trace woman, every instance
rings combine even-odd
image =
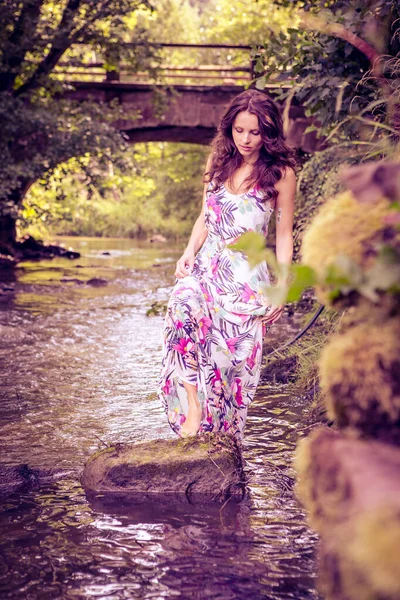
[[[270,217],[276,209],[276,255],[279,263],[291,263],[293,248],[292,229],[295,186],[294,159],[284,140],[281,116],[275,103],[263,93],[252,89],[239,94],[229,105],[221,121],[206,168],[203,208],[194,226],[188,245],[177,263],[175,275],[178,279],[169,302],[164,331],[164,353],[159,393],[172,429],[183,437],[203,432],[221,432],[242,438],[248,406],[252,400],[259,380],[263,337],[267,325],[274,323],[281,315],[283,306],[272,307],[262,290],[264,284],[270,282],[265,262],[250,270],[245,254],[231,250],[228,246],[249,230],[267,234]]]

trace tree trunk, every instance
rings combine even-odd
[[[25,196],[30,187],[35,181],[26,179],[20,181],[19,187],[12,190],[9,195],[0,199],[0,253],[14,255],[16,246],[16,221]]]
[[[16,241],[16,218],[11,214],[0,214],[0,254],[9,254],[13,255]]]

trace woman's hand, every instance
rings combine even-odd
[[[176,265],[175,277],[180,278],[185,277],[191,273],[194,264],[195,256],[194,252],[186,249],[183,254],[177,262]]]
[[[278,306],[270,305],[268,308],[266,313],[262,318],[263,323],[265,323],[269,325],[271,325],[277,321],[281,316],[283,312],[284,305],[282,304]]]

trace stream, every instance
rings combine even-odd
[[[63,238],[58,240],[82,253],[78,260],[60,259],[21,263],[16,269],[0,273],[0,462],[8,466],[26,464],[31,468],[56,469],[66,473],[62,479],[28,492],[11,495],[0,506],[0,598],[38,600],[68,599],[139,600],[177,598],[195,600],[319,599],[316,586],[315,534],[307,527],[305,516],[293,493],[294,473],[291,462],[298,438],[307,434],[310,428],[304,417],[306,407],[301,395],[294,396],[262,379],[254,401],[249,410],[244,442],[245,469],[250,479],[250,498],[239,504],[214,505],[140,506],[102,501],[89,502],[79,482],[79,474],[88,456],[106,444],[174,438],[155,392],[161,364],[162,316],[145,316],[152,303],[166,301],[174,283],[173,272],[181,247],[119,239]],[[279,345],[300,328],[299,316],[283,318],[270,332],[274,347]]]

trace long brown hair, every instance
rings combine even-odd
[[[253,171],[247,182],[248,186],[257,184],[257,188],[263,191],[265,201],[270,201],[274,204],[278,193],[274,186],[281,178],[286,167],[294,168],[295,162],[293,152],[285,142],[282,119],[277,105],[269,96],[252,88],[241,93],[230,102],[219,124],[216,135],[211,145],[212,151],[210,168],[205,174],[205,182],[212,182],[212,191],[218,191],[224,182],[229,181],[235,171],[242,163],[243,159],[233,141],[232,126],[237,115],[241,112],[246,111],[257,116],[263,144],[258,158],[253,167]]]

